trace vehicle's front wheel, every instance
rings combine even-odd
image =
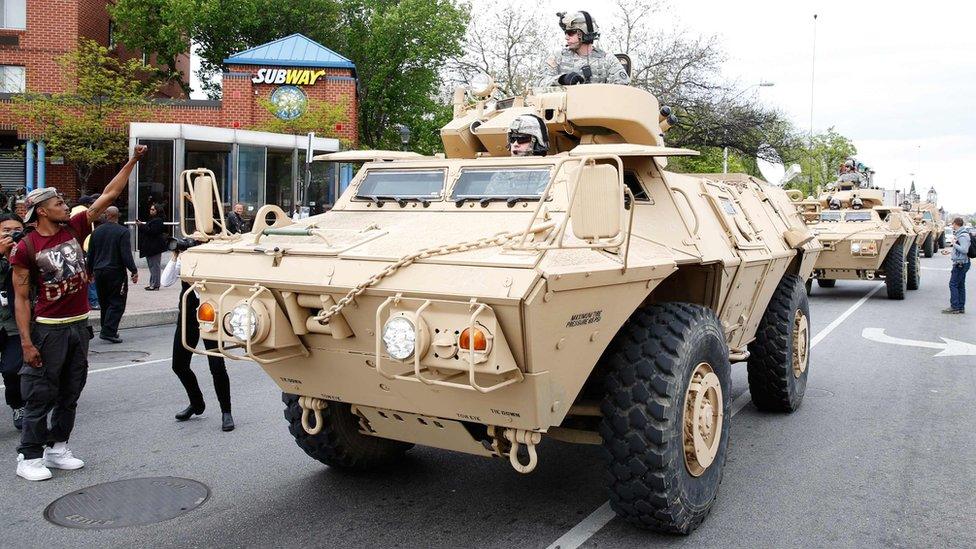
[[[818,279],[818,285],[823,288],[832,288],[836,286],[836,279]]]
[[[938,241],[939,248],[940,250],[946,248],[946,243],[945,234],[944,232],[939,234]]]
[[[710,308],[680,302],[653,305],[637,310],[620,331],[604,354],[603,363],[608,369],[600,428],[609,473],[611,506],[618,515],[634,525],[664,532],[688,534],[701,524],[716,499],[725,464],[730,425],[731,382],[728,350],[722,325]]]
[[[908,268],[905,258],[905,251],[902,245],[900,238],[892,247],[887,256],[882,264],[885,272],[885,281],[888,299],[900,300],[904,300],[907,287]]]
[[[323,428],[317,435],[308,435],[301,423],[302,412],[298,395],[283,393],[282,400],[285,405],[284,416],[289,423],[289,430],[299,447],[313,458],[329,466],[345,469],[364,471],[391,465],[401,458],[413,445],[397,441],[364,435],[359,432],[359,419],[351,410],[351,404],[329,401],[322,411]]]
[[[907,282],[906,284],[907,290],[918,290],[920,286],[920,265],[918,249],[918,244],[914,243],[909,250],[907,261]]]
[[[759,324],[755,340],[750,346],[750,355],[747,366],[749,387],[752,401],[760,410],[782,412],[793,412],[800,406],[807,386],[810,339],[809,304],[800,279],[795,275],[786,275],[779,284]]]
[[[929,258],[933,257],[934,253],[934,248],[935,240],[934,236],[931,234],[926,237],[923,243],[922,248],[923,253],[925,258]]]

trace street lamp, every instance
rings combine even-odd
[[[744,89],[734,96],[729,101],[730,103],[752,89],[764,87],[771,87],[775,86],[775,83],[769,81],[761,80],[761,81]],[[723,149],[723,174],[728,174],[728,148],[726,145]]]
[[[396,126],[400,136],[401,146],[401,150],[407,151],[411,135],[411,131],[406,125],[402,124],[397,124]]]

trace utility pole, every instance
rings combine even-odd
[[[813,16],[813,41],[812,48],[811,71],[811,86],[810,109],[809,134],[810,145],[812,150],[813,127],[814,121],[814,106],[815,84],[816,51],[817,25],[818,16],[815,12]]]

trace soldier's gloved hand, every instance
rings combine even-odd
[[[576,72],[568,72],[570,73],[565,73],[559,76],[558,83],[565,86],[570,85],[576,85],[585,83],[585,78],[580,74]]]

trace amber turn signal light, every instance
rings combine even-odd
[[[458,345],[461,349],[479,351],[485,351],[487,348],[487,339],[484,332],[477,328],[474,329],[472,337],[470,328],[466,328],[461,333],[458,340]]]
[[[213,304],[209,302],[205,302],[198,307],[197,312],[197,318],[199,322],[208,323],[214,323],[216,318],[216,312]]]

